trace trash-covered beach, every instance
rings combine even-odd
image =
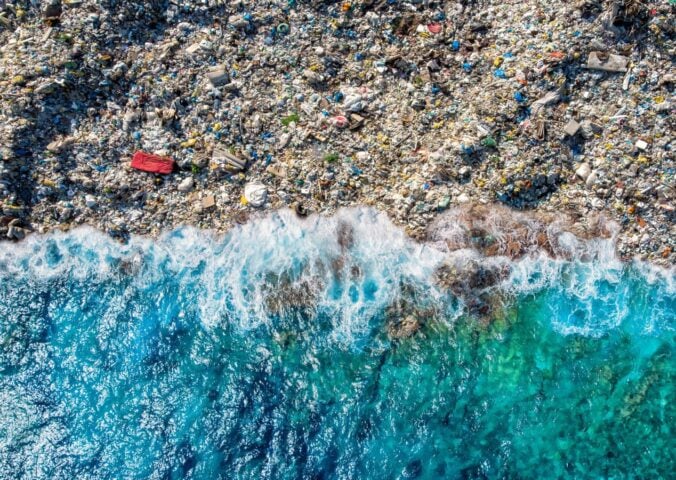
[[[371,205],[383,211],[414,238],[424,238],[439,212],[459,206],[500,204],[553,218],[565,215],[580,230],[592,231],[600,216],[618,223],[618,254],[673,266],[675,259],[673,125],[674,1],[597,0],[567,1],[417,1],[413,0],[315,1],[180,1],[48,0],[44,1],[0,1],[0,236],[17,241],[28,234],[89,224],[121,240],[132,234],[154,235],[183,224],[220,231],[274,209],[291,207],[300,215],[331,213],[344,206]]]
[[[673,478],[676,381],[676,244],[673,142],[675,0],[313,0],[0,0],[0,479],[302,479]]]

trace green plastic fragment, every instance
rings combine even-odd
[[[493,148],[497,147],[497,143],[495,139],[494,138],[489,136],[489,137],[484,138],[481,143],[482,143],[482,145],[489,148]]]
[[[284,118],[280,121],[284,126],[288,126],[292,123],[298,123],[300,119],[300,116],[296,113],[295,112]]]

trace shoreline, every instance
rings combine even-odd
[[[446,316],[445,305],[454,309],[452,316],[462,312],[485,323],[497,317],[513,300],[548,290],[563,289],[570,298],[590,303],[604,297],[605,288],[627,288],[626,279],[673,291],[676,267],[618,257],[614,248],[618,225],[600,218],[586,226],[559,218],[523,214],[505,208],[470,206],[448,212],[428,229],[426,241],[412,239],[383,212],[367,207],[344,208],[331,216],[313,215],[301,218],[290,208],[266,213],[224,233],[185,226],[155,236],[133,236],[122,242],[89,225],[64,232],[30,235],[14,248],[6,249],[0,243],[0,272],[4,275],[27,275],[37,280],[53,278],[86,278],[91,275],[104,281],[127,278],[131,281],[148,276],[175,274],[197,276],[206,299],[230,294],[242,317],[254,323],[268,315],[305,307],[311,310],[323,305],[347,309],[381,309],[391,313],[388,334],[393,338],[405,338],[415,334],[428,319]]]
[[[184,228],[200,231],[220,240],[240,227],[285,212],[303,222],[306,218],[311,224],[320,220],[331,220],[351,211],[372,210],[377,214],[383,214],[394,228],[401,230],[409,241],[422,246],[428,246],[452,255],[465,250],[484,259],[496,257],[514,261],[543,254],[552,259],[589,261],[582,255],[573,251],[559,248],[556,238],[562,234],[572,234],[576,241],[609,240],[613,247],[613,256],[625,264],[637,261],[669,271],[675,271],[676,265],[661,257],[644,258],[619,254],[618,245],[623,233],[617,222],[602,215],[597,215],[585,222],[577,221],[569,215],[554,215],[549,212],[514,210],[499,204],[489,205],[476,205],[470,204],[456,207],[440,212],[431,219],[422,233],[412,235],[405,226],[399,225],[389,212],[369,205],[358,205],[341,207],[332,212],[305,212],[301,215],[293,209],[286,207],[275,209],[259,209],[248,213],[245,219],[239,214],[236,221],[221,224],[221,228],[216,229],[184,222],[147,233],[126,231],[122,234],[114,230],[106,230],[99,224],[54,224],[47,228],[43,226],[38,230],[23,229],[24,237],[20,239],[0,238],[0,249],[7,245],[22,243],[35,236],[46,236],[57,233],[67,234],[80,228],[91,229],[125,246],[133,237],[154,241]],[[344,241],[342,237],[345,233],[338,228],[337,234],[339,243]],[[349,237],[351,227],[347,223]]]

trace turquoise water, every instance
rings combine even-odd
[[[636,263],[624,265],[613,259],[609,241],[587,242],[583,246],[598,252],[591,261],[556,261],[541,256],[510,263],[510,275],[485,292],[499,298],[501,307],[480,318],[467,314],[465,302],[433,283],[433,272],[449,255],[429,245],[413,244],[382,216],[368,210],[346,211],[331,219],[296,220],[287,212],[257,220],[222,238],[189,228],[173,232],[156,241],[135,238],[124,247],[89,229],[32,238],[19,245],[0,246],[0,478],[98,479],[261,478],[281,479],[528,478],[674,478],[674,325],[676,306],[674,274]],[[417,312],[421,328],[407,338],[392,338],[393,303]]]

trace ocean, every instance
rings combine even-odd
[[[674,434],[676,273],[637,261],[623,263],[614,255],[613,238],[579,239],[568,233],[559,238],[568,255],[556,256],[537,250],[517,258],[485,257],[470,249],[450,251],[437,242],[415,243],[381,213],[365,208],[342,210],[332,217],[297,218],[288,210],[251,220],[222,236],[186,226],[155,239],[133,237],[124,245],[90,228],[30,237],[19,244],[0,243],[0,479],[315,479],[672,478],[676,468]],[[456,276],[450,288],[438,279],[442,269]]]

